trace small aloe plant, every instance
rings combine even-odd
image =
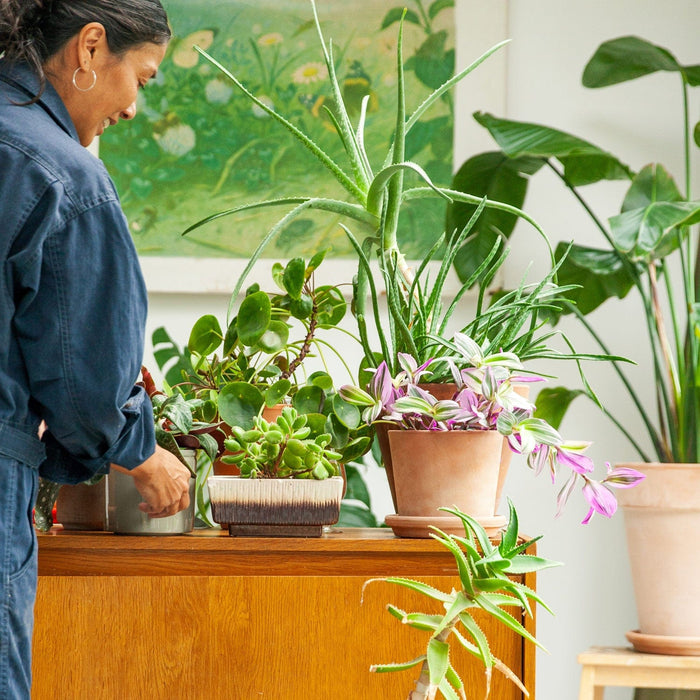
[[[560,563],[525,553],[540,537],[522,542],[518,540],[518,517],[513,504],[509,501],[510,516],[508,525],[498,545],[492,544],[482,526],[469,516],[454,507],[440,509],[459,518],[464,525],[465,537],[448,534],[434,527],[431,536],[447,548],[454,556],[459,576],[460,587],[448,593],[416,580],[394,577],[369,579],[365,584],[383,581],[399,585],[438,601],[445,607],[444,615],[415,612],[409,613],[389,604],[386,609],[405,625],[431,633],[425,653],[407,662],[372,665],[370,671],[379,673],[400,671],[420,667],[420,674],[407,700],[433,700],[439,691],[446,700],[467,699],[465,685],[450,659],[450,641],[455,641],[483,663],[486,677],[486,698],[490,692],[493,668],[502,673],[520,688],[525,695],[529,694],[519,677],[502,661],[493,654],[486,634],[473,617],[473,612],[481,611],[527,640],[543,648],[518,618],[522,616],[509,613],[504,608],[513,607],[532,617],[531,600],[551,612],[535,591],[513,577],[560,565]]]

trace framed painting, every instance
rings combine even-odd
[[[286,212],[279,208],[244,212],[216,220],[183,237],[183,231],[206,216],[258,200],[305,195],[343,197],[340,186],[286,130],[236,88],[228,78],[193,49],[195,44],[206,50],[243,82],[257,97],[304,131],[343,167],[347,167],[328,109],[333,99],[309,0],[165,0],[174,36],[158,74],[139,95],[137,116],[128,128],[107,132],[100,140],[100,155],[115,181],[152,291],[171,291],[173,266],[185,265],[195,279],[173,291],[224,291],[270,227]],[[372,165],[377,170],[387,154],[394,126],[396,95],[396,42],[403,5],[393,0],[317,0],[318,14],[326,41],[333,41],[336,70],[351,119],[357,120],[362,97],[369,95],[364,141]],[[455,13],[453,0],[411,0],[404,25],[404,59],[408,113],[453,73],[455,65]],[[412,129],[405,157],[420,163],[436,183],[448,184],[452,174],[455,101],[450,93]],[[331,248],[330,257],[344,259],[354,256],[337,218],[321,212],[296,219],[269,245],[265,258],[283,259]],[[401,234],[404,251],[417,256],[443,226],[444,205],[441,201],[422,202],[402,211]],[[165,262],[169,273],[159,275]]]

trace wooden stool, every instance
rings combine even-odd
[[[594,647],[578,655],[578,661],[582,666],[579,700],[603,700],[605,686],[616,686],[650,688],[700,689],[700,656],[675,656],[640,653],[630,648],[612,647]]]

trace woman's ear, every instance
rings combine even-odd
[[[102,50],[107,51],[108,47],[106,39],[106,31],[103,25],[98,22],[92,22],[85,25],[80,31],[77,38],[78,62],[79,67],[86,71],[90,69],[91,63],[97,52]]]

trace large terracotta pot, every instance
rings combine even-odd
[[[502,436],[494,431],[446,431],[392,430],[387,433],[391,451],[396,499],[397,513],[386,517],[386,522],[398,536],[427,537],[430,532],[429,525],[435,525],[448,532],[463,534],[461,521],[438,510],[442,506],[455,506],[473,517],[494,534],[505,524],[505,519],[494,514],[502,448]]]
[[[676,464],[643,463],[617,465],[633,468],[645,474],[646,478],[635,487],[616,492],[624,513],[629,555],[640,629],[628,633],[628,638],[639,651],[670,654],[700,655],[700,559],[695,544],[700,536],[700,464]]]
[[[392,458],[388,435],[389,431],[397,429],[390,423],[377,423],[374,427],[387,477],[394,507],[397,508]],[[506,438],[502,438],[502,443],[498,482],[496,491],[494,513],[498,511],[501,502],[503,490],[509,469],[513,453],[509,448]],[[420,387],[428,391],[439,400],[451,399],[457,391],[456,383],[420,383]],[[517,393],[526,398],[529,394],[529,385],[517,385],[513,387]]]

